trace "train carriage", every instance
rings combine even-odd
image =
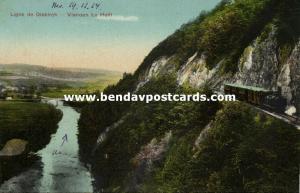
[[[300,124],[299,113],[295,115],[288,115],[287,117],[286,111],[287,103],[287,99],[282,96],[281,93],[281,88],[279,87],[277,91],[265,90],[267,89],[257,87],[247,86],[235,84],[225,84],[224,86],[224,90],[225,94],[234,94],[236,95],[236,99],[242,101],[252,104],[268,111],[270,111],[274,113],[279,113],[278,115],[283,117],[288,120],[298,125]]]
[[[225,93],[228,94],[235,94],[238,100],[249,102],[249,103],[258,105],[262,105],[264,102],[265,97],[269,95],[274,93],[273,91],[262,88],[257,87],[240,85],[236,84],[225,84],[224,89]]]

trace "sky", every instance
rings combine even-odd
[[[124,72],[133,72],[141,63],[147,54],[160,42],[170,35],[183,24],[198,16],[202,10],[210,10],[221,0],[56,0],[0,0],[0,64],[10,64],[17,63],[41,65],[51,67],[94,68],[101,69],[114,70]],[[68,17],[67,13],[84,13],[91,14],[110,13],[113,15],[106,17],[101,16],[93,17]],[[29,12],[36,14],[36,12],[43,13],[56,13],[58,17],[47,17],[25,16]],[[63,8],[51,8],[54,2],[63,6]],[[73,10],[69,6],[72,2],[76,4],[77,9]],[[25,13],[24,17],[15,17],[16,13]],[[88,2],[87,8],[81,8],[82,3]],[[100,3],[99,9],[92,8],[96,3]]]

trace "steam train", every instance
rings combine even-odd
[[[267,89],[257,87],[240,85],[236,84],[225,84],[224,86],[224,90],[225,94],[235,94],[237,99],[238,100],[242,101],[258,106],[278,112],[282,113],[284,112],[287,105],[287,100],[281,96],[280,88],[278,91],[265,90]]]

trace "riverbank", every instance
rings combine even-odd
[[[57,123],[61,120],[62,116],[62,112],[56,109],[53,105],[41,103],[26,102],[22,102],[0,101],[0,150],[4,147],[7,142],[13,139],[19,139],[23,140],[27,142],[25,150],[20,155],[14,156],[1,156],[0,159],[1,163],[0,168],[0,183],[21,172],[29,166],[36,159],[28,153],[32,152],[36,152],[44,147],[49,143],[51,136],[57,129]]]
[[[3,183],[0,187],[0,192],[93,192],[93,178],[89,171],[81,162],[78,155],[79,150],[78,139],[78,133],[77,122],[79,118],[79,113],[75,111],[71,106],[64,105],[62,101],[53,99],[46,99],[47,103],[52,104],[57,109],[61,111],[63,116],[62,117],[58,124],[58,128],[55,133],[51,135],[51,140],[44,148],[36,152],[31,165],[27,167],[26,171],[19,173]]]

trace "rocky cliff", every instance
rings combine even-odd
[[[79,136],[82,157],[87,157],[100,188],[109,191],[152,192],[294,192],[297,188],[299,153],[299,132],[295,127],[258,112],[243,103],[224,104],[216,103],[166,103],[159,102],[150,104],[136,103],[103,103],[91,104],[83,110],[80,121]],[[210,95],[212,91],[223,92],[224,83],[233,83],[259,87],[279,92],[287,100],[286,113],[295,114],[300,113],[300,40],[299,13],[300,3],[296,0],[224,0],[212,11],[200,14],[198,18],[182,27],[152,50],[134,74],[125,76],[118,84],[107,88],[106,93],[123,93],[130,92],[159,94],[160,93],[188,93],[199,91]]]
[[[223,85],[227,83],[234,83],[243,85],[259,87],[275,91],[281,91],[281,95],[288,100],[287,111],[291,110],[295,114],[300,112],[300,51],[300,40],[297,41],[288,55],[287,55],[285,60],[281,62],[279,47],[276,37],[277,30],[276,26],[272,26],[271,30],[267,35],[265,39],[262,39],[261,35],[252,41],[248,46],[244,48],[242,55],[239,58],[237,65],[238,69],[234,72],[225,73],[221,67],[225,59],[220,59],[212,68],[208,68],[205,53],[195,53],[183,63],[179,69],[172,68],[174,64],[172,59],[175,55],[169,57],[167,56],[162,56],[156,60],[141,74],[138,88],[143,85],[152,78],[167,73],[176,73],[177,75],[178,84],[182,85],[186,83],[196,88],[200,88],[207,84],[216,91],[223,92]]]

